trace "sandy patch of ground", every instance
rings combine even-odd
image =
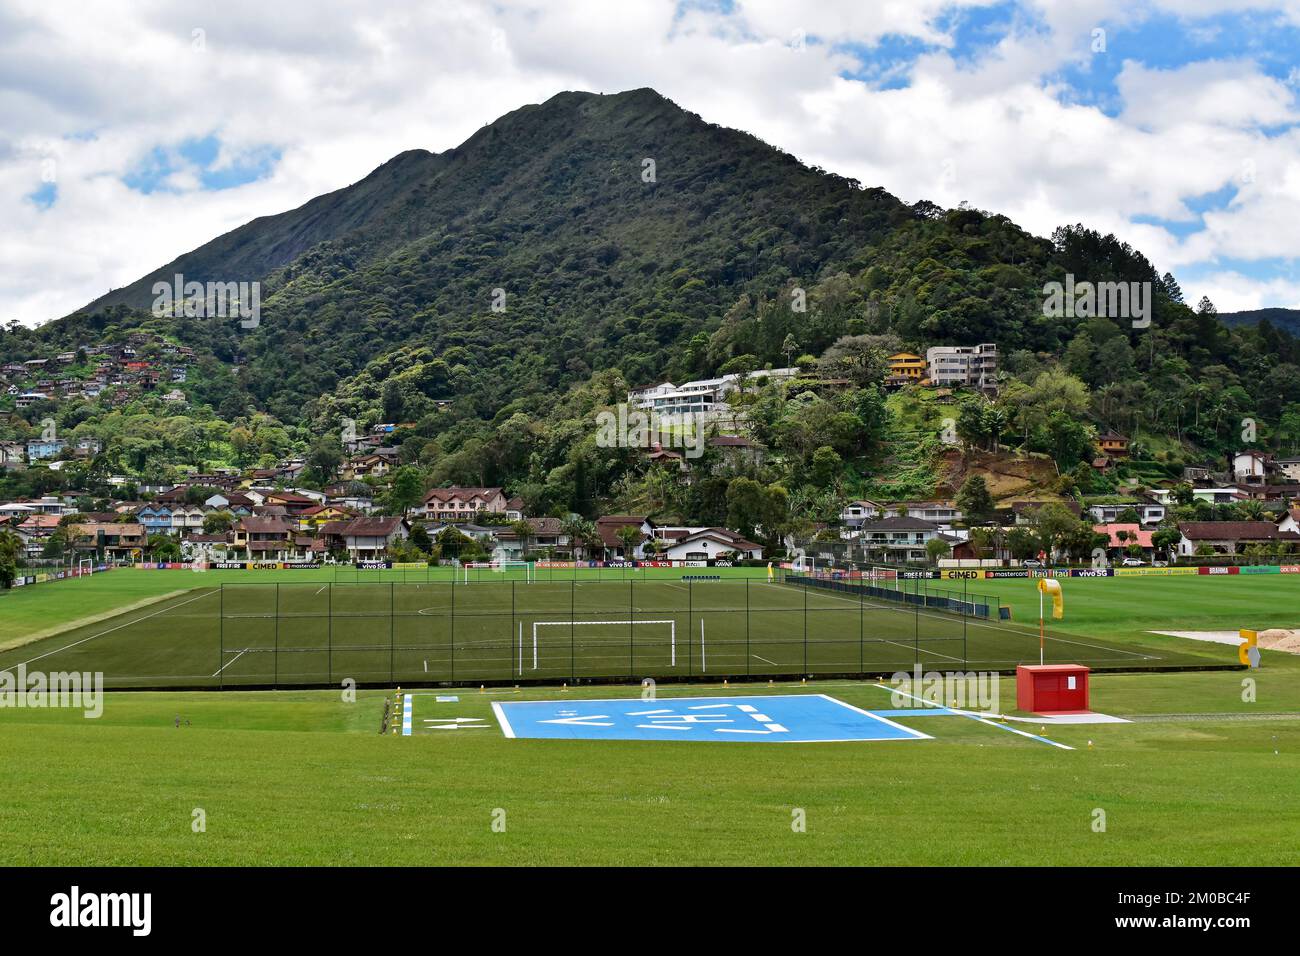
[[[1260,648],[1296,654],[1300,654],[1300,629],[1290,629],[1274,628],[1257,631],[1257,643]],[[1239,646],[1242,642],[1238,631],[1153,631],[1153,633],[1190,639]]]

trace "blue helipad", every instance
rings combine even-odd
[[[506,737],[532,738],[628,740],[701,740],[743,742],[827,742],[930,739],[927,735],[823,694],[731,697],[695,697],[681,698],[494,702],[492,707]]]

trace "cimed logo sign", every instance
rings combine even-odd
[[[927,735],[825,695],[796,694],[722,698],[684,698],[495,702],[492,707],[506,737],[564,739],[740,741],[761,742],[818,742],[875,740],[929,739]]]

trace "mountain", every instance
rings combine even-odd
[[[178,480],[186,469],[274,464],[290,455],[307,457],[318,485],[329,482],[339,466],[341,420],[398,425],[381,439],[399,447],[407,491],[447,483],[505,487],[537,514],[666,513],[692,524],[780,525],[786,519],[832,521],[849,495],[933,496],[945,479],[939,431],[955,421],[961,439],[995,459],[1009,449],[1053,463],[1040,492],[1104,494],[1177,475],[1183,465],[1220,461],[1241,443],[1241,422],[1256,422],[1261,448],[1300,450],[1300,343],[1271,320],[1233,326],[1187,306],[1177,281],[1120,240],[1076,223],[1037,238],[996,212],[913,203],[803,163],[751,135],[710,124],[648,89],[607,96],[572,91],[508,114],[444,153],[405,151],[356,184],[248,224],[40,329],[0,328],[0,349],[13,371],[0,406],[0,439],[31,437],[49,416],[64,435],[104,440],[105,450],[91,465],[0,478],[11,495],[40,495],[66,481]],[[741,467],[716,454],[680,482],[633,449],[600,448],[591,423],[635,385],[792,364],[803,370],[793,382],[740,395],[750,436],[767,450],[764,465]],[[884,396],[885,357],[897,350],[996,342],[1001,380],[996,403],[969,392],[915,389]],[[152,284],[180,272],[189,282],[262,282],[261,324],[151,315]],[[1092,282],[1152,283],[1149,323],[1048,308],[1043,285],[1072,276]],[[1134,438],[1124,469],[1093,470],[1095,434],[1110,428]],[[17,397],[48,386],[55,395],[20,408]]]
[[[1300,337],[1300,309],[1266,308],[1262,309],[1219,314],[1219,319],[1229,326],[1245,326],[1256,325],[1263,321],[1269,322],[1273,327],[1287,332],[1293,336]]]
[[[419,343],[461,368],[459,394],[470,377],[478,408],[486,413],[522,390],[541,393],[581,380],[594,368],[618,365],[630,354],[642,357],[627,373],[634,378],[659,376],[682,340],[722,314],[745,290],[775,296],[792,277],[809,283],[829,267],[844,268],[913,212],[886,192],[816,170],[744,133],[705,123],[649,89],[608,96],[569,92],[512,112],[445,153],[405,152],[360,182],[283,214],[256,220],[99,299],[70,318],[98,328],[131,321],[122,310],[148,308],[153,281],[181,272],[188,281],[263,281],[262,326],[250,333],[205,322],[176,323],[175,335],[241,365],[241,384],[257,402],[290,419],[306,404],[393,347]],[[430,399],[448,398],[453,384],[434,374]],[[494,289],[504,290],[504,312],[493,311]]]

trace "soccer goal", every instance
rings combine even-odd
[[[94,559],[90,558],[77,558],[77,577],[90,576],[94,571]]]
[[[504,578],[522,579],[526,582],[532,582],[534,578],[534,572],[532,563],[526,561],[512,560],[494,560],[490,562],[467,562],[462,565],[464,583],[471,583],[471,570],[476,572],[488,571],[499,574]],[[477,573],[473,577],[479,577]]]
[[[608,628],[615,627],[622,628],[642,626],[667,626],[670,657],[670,666],[676,666],[676,621],[672,619],[652,620],[587,620],[575,621],[571,620],[537,621],[532,622],[532,670],[539,669],[539,632],[540,628],[555,627],[581,628],[602,627]],[[518,673],[523,674],[525,654],[523,623],[519,623],[518,641]]]

